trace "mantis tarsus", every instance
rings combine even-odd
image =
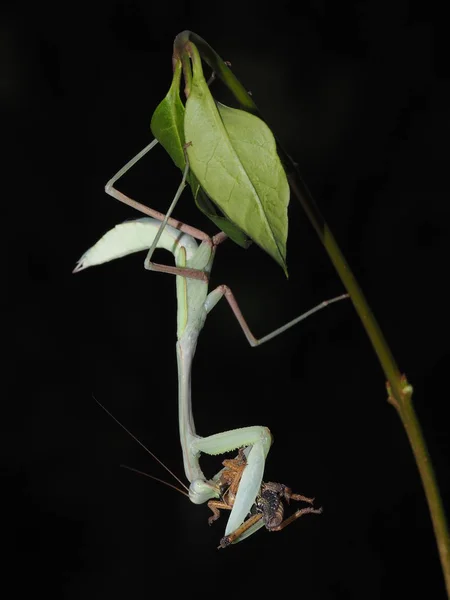
[[[264,464],[273,439],[267,426],[251,426],[202,437],[196,434],[192,409],[191,392],[191,371],[198,338],[207,316],[222,297],[226,298],[251,346],[259,345],[273,338],[329,304],[345,298],[346,294],[320,304],[259,340],[252,334],[230,289],[222,284],[208,294],[208,282],[217,246],[228,237],[222,232],[211,239],[208,235],[150,209],[128,198],[113,188],[113,183],[148,151],[148,147],[123,168],[107,185],[107,191],[121,201],[157,218],[143,218],[118,225],[107,233],[79,259],[74,272],[140,251],[151,248],[145,262],[146,268],[175,274],[177,295],[177,355],[179,390],[179,429],[185,474],[189,482],[189,499],[196,504],[209,503],[216,519],[218,508],[232,509],[220,547],[246,538],[264,525],[270,530],[278,530],[304,514],[322,512],[311,507],[298,511],[283,522],[282,501],[292,499],[312,503],[312,499],[297,495],[281,484],[263,483]],[[205,477],[199,463],[201,453],[219,455],[237,449],[244,449],[234,461],[236,480],[227,473],[230,462],[211,479]],[[175,266],[153,265],[148,261],[153,248],[163,248],[174,254]],[[188,161],[182,182],[175,198],[177,200],[183,188],[188,166]],[[233,487],[233,498],[226,498]],[[202,240],[199,247],[194,236]],[[254,514],[246,519],[253,508]]]

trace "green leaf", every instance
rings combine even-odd
[[[183,171],[185,164],[185,159],[183,150],[184,140],[184,133],[183,126],[185,110],[180,98],[179,93],[181,74],[181,61],[177,61],[174,71],[172,82],[169,90],[166,96],[157,107],[154,112],[151,120],[150,127],[153,134],[158,141],[164,148],[170,156],[178,168]]]
[[[177,167],[184,172],[185,158],[183,148],[185,143],[183,126],[185,114],[185,109],[181,101],[179,93],[182,66],[181,61],[177,61],[174,71],[173,79],[168,93],[153,113],[150,126],[152,133],[167,152]],[[221,214],[202,189],[192,170],[190,169],[187,180],[192,190],[193,195],[198,208],[236,243],[246,249],[250,243],[244,232],[239,229],[234,223]]]
[[[238,226],[225,216],[221,214],[198,183],[198,193],[194,196],[197,207],[221,230],[228,235],[230,239],[243,248],[246,249],[251,245],[251,241],[248,237],[245,232],[241,230]],[[192,172],[192,176],[197,183],[197,180]]]
[[[199,55],[192,44],[193,77],[190,94],[186,103],[184,126],[185,139],[192,144],[187,149],[190,165],[203,189],[223,213],[281,265],[287,275],[286,248],[288,226],[287,210],[290,194],[286,174],[276,151],[276,144],[273,134],[262,120],[247,112],[227,107],[214,101],[204,78]]]

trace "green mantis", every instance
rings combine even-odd
[[[177,317],[177,342],[176,346],[179,384],[179,430],[185,474],[189,482],[189,498],[195,505],[223,498],[222,479],[224,469],[210,479],[203,474],[199,460],[202,453],[216,455],[244,447],[245,458],[236,495],[232,502],[230,515],[221,547],[225,547],[231,541],[241,541],[265,525],[265,519],[253,517],[250,525],[246,525],[246,520],[253,506],[261,504],[262,499],[264,464],[272,442],[271,432],[265,426],[251,426],[202,437],[196,433],[192,408],[191,387],[191,371],[198,338],[208,315],[222,297],[226,298],[251,345],[256,346],[269,340],[331,303],[341,299],[344,295],[323,303],[264,337],[258,340],[250,331],[231,291],[227,286],[222,285],[208,293],[208,280],[213,263],[217,246],[227,238],[222,232],[214,238],[206,237],[199,246],[192,236],[169,225],[161,233],[158,219],[143,218],[120,224],[108,232],[80,258],[74,272],[147,249],[153,244],[157,234],[160,233],[157,247],[166,249],[174,255],[176,268],[203,272],[206,279],[192,278],[177,274],[176,287],[178,308]],[[307,512],[321,512],[313,508],[297,511],[299,517]],[[262,509],[260,515],[264,516]]]
[[[144,268],[176,275],[177,311],[177,343],[179,430],[185,475],[189,483],[189,499],[196,504],[207,503],[213,513],[210,523],[217,519],[222,509],[231,511],[220,547],[245,539],[263,526],[272,531],[278,531],[304,514],[322,512],[312,506],[313,500],[295,493],[281,483],[263,482],[265,461],[273,440],[269,428],[259,425],[240,428],[204,437],[197,434],[193,414],[191,392],[192,365],[199,335],[210,312],[223,297],[227,300],[251,346],[259,345],[273,338],[326,306],[348,296],[343,295],[321,304],[260,339],[252,334],[229,287],[223,284],[211,291],[207,290],[217,247],[229,237],[244,247],[250,237],[286,270],[287,210],[289,199],[289,188],[284,170],[278,157],[274,137],[265,123],[252,114],[215,103],[203,75],[200,56],[194,44],[187,42],[185,56],[174,58],[174,75],[170,90],[153,115],[151,127],[156,139],[125,165],[105,186],[107,194],[151,217],[123,223],[108,232],[79,259],[75,272],[147,249]],[[114,187],[116,181],[159,142],[184,174],[166,216],[130,198]],[[213,237],[170,216],[184,188],[189,183],[198,205],[222,231]],[[240,451],[236,458],[224,462],[224,468],[211,478],[206,477],[200,466],[200,454],[219,455],[236,449]],[[164,265],[150,261],[156,248],[166,249],[174,255],[176,265]],[[284,520],[283,501],[291,499],[311,504]],[[178,97],[182,64],[189,89],[185,108]]]

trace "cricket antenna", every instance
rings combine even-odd
[[[187,493],[189,490],[187,486],[150,450],[133,434],[104,406],[92,395],[93,398],[98,405],[133,439],[155,460],[186,490]],[[169,483],[147,474],[143,473],[129,467],[125,467],[139,473],[166,484],[170,487],[174,487],[176,489],[181,492],[182,491]]]

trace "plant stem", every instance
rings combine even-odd
[[[325,248],[343,284],[348,292],[375,351],[387,380],[388,394],[388,401],[396,408],[407,434],[423,484],[431,516],[448,596],[450,599],[450,539],[445,515],[434,472],[420,425],[412,403],[412,387],[401,373],[384,336],[356,280],[335,239],[301,177],[294,162],[277,141],[279,155],[286,167],[289,181],[293,193],[297,197]],[[244,87],[221,58],[201,37],[190,31],[184,31],[177,36],[174,43],[174,58],[185,56],[188,42],[195,44],[203,58],[233,94],[242,109],[262,117],[255,103]]]
[[[177,57],[182,57],[187,54],[186,46],[190,41],[196,46],[200,54],[205,61],[215,73],[232,92],[238,102],[243,109],[254,114],[259,114],[258,108],[245,88],[236,77],[228,66],[207,42],[191,31],[184,31],[175,38],[173,55],[175,59]]]
[[[177,62],[181,61],[183,69],[183,73],[185,82],[185,86],[184,90],[186,98],[189,96],[192,83],[192,72],[190,62],[189,54],[186,50],[186,46],[189,41],[189,36],[185,36],[188,32],[185,31],[178,35],[174,43],[173,57],[172,58],[173,70],[175,70]]]
[[[412,403],[412,387],[402,377],[403,391],[400,406],[392,393],[391,386],[387,382],[388,400],[396,409],[402,421],[412,448],[419,471],[429,507],[443,572],[448,597],[450,597],[450,543],[447,523],[443,505],[431,461],[421,427]]]

